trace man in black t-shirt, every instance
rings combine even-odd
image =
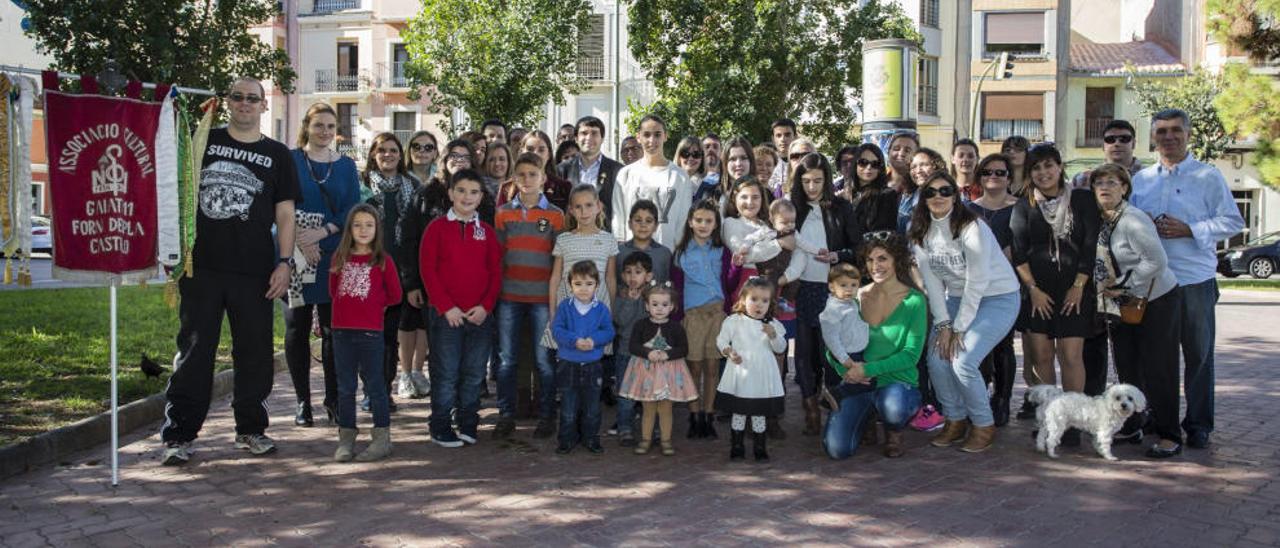
[[[166,393],[165,422],[162,431],[165,466],[188,462],[192,445],[208,413],[216,352],[225,310],[231,331],[234,383],[232,404],[236,425],[235,446],[258,456],[276,451],[273,441],[264,434],[269,421],[266,402],[273,385],[273,301],[286,293],[293,265],[295,203],[301,199],[296,169],[286,146],[259,133],[259,120],[268,105],[260,82],[243,77],[234,83],[226,97],[231,118],[228,127],[211,130],[202,163],[197,220],[197,237],[193,252],[193,276],[180,279],[180,329],[177,339],[178,353]]]

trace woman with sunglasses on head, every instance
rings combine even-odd
[[[1026,182],[1024,177],[1026,156],[1030,143],[1027,138],[1019,135],[1007,137],[1002,143],[1001,154],[1009,158],[1011,174],[1009,193],[1017,197],[1022,197],[1026,187]]]
[[[896,230],[898,223],[898,215],[899,194],[888,187],[889,173],[882,152],[877,145],[866,143],[852,148],[853,165],[848,183],[837,194],[850,201],[854,209],[854,218],[858,221],[863,232],[872,232],[884,230]]]
[[[978,198],[966,204],[973,213],[985,221],[995,235],[1001,251],[1006,258],[1011,258],[1012,236],[1010,222],[1017,199],[1008,193],[1010,181],[1010,162],[1004,155],[992,154],[983,158],[977,165],[976,174],[983,192]],[[996,426],[1005,426],[1009,419],[1011,394],[1017,367],[1013,346],[1013,330],[1010,331],[983,361],[982,370],[986,382],[992,384],[991,405]]]
[[[1091,280],[1095,264],[1099,219],[1096,200],[1088,190],[1071,190],[1066,179],[1060,154],[1052,144],[1044,143],[1029,148],[1024,175],[1029,181],[1025,196],[1016,204],[1011,220],[1013,260],[1018,274],[1028,291],[1019,321],[1030,349],[1038,384],[1056,384],[1054,357],[1058,357],[1062,370],[1062,387],[1064,391],[1083,392],[1085,383],[1083,356],[1084,338],[1093,333],[1096,301]],[[1062,439],[1063,446],[1079,445],[1079,430],[1069,429]]]
[[[329,148],[337,134],[337,113],[327,103],[316,103],[309,108],[303,118],[297,140],[299,148],[291,150],[303,199],[296,206],[296,247],[306,259],[306,265],[299,263],[292,277],[300,283],[296,292],[293,283],[286,294],[288,305],[285,310],[285,354],[297,400],[295,425],[314,426],[310,384],[312,318],[317,314],[320,328],[322,368],[325,388],[324,406],[331,423],[336,423],[337,386],[331,328],[331,301],[327,285],[327,274],[331,258],[341,239],[341,231],[349,211],[360,201],[359,176],[354,160]]]
[[[983,195],[983,189],[976,173],[979,159],[979,153],[977,144],[968,138],[957,140],[953,145],[951,151],[951,174],[959,186],[962,192],[962,197],[966,202],[974,200]]]
[[[818,254],[794,253],[791,262],[780,283],[798,283],[795,361],[797,382],[801,388],[805,413],[804,435],[818,435],[821,431],[821,417],[817,397],[827,365],[822,350],[819,315],[825,307],[828,296],[828,273],[831,265],[840,262],[854,263],[855,249],[861,242],[863,232],[854,216],[852,203],[835,195],[832,167],[824,156],[815,152],[798,159],[791,170],[790,201],[796,206],[796,236],[819,247]]]
[[[928,356],[930,377],[946,419],[943,429],[930,443],[938,448],[962,442],[961,451],[982,452],[993,444],[996,429],[985,383],[979,370],[980,362],[1007,334],[1012,327],[1020,306],[1019,289],[1017,279],[992,230],[962,204],[959,186],[947,173],[933,173],[921,189],[921,200],[913,214],[909,237],[929,301],[933,324]]]
[[[1123,165],[1105,164],[1090,173],[1089,182],[1103,218],[1098,237],[1098,255],[1094,270],[1094,281],[1099,289],[1098,307],[1109,317],[1117,375],[1120,382],[1137,386],[1146,397],[1149,404],[1146,414],[1133,414],[1114,438],[1137,443],[1142,441],[1145,418],[1149,417],[1159,441],[1148,448],[1147,457],[1160,459],[1179,455],[1182,450],[1182,430],[1179,423],[1179,359],[1182,291],[1172,270],[1168,269],[1168,258],[1151,217],[1127,202],[1133,188],[1129,172]],[[1145,305],[1138,317],[1130,314],[1130,321],[1119,321],[1122,304],[1134,308],[1139,304]]]

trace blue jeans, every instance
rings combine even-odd
[[[823,447],[832,459],[845,459],[854,455],[860,443],[864,424],[873,404],[888,431],[900,431],[921,405],[921,395],[917,388],[903,383],[891,382],[874,390],[846,397],[841,400],[839,409],[829,415],[823,438]]]
[[[1201,283],[1183,286],[1181,341],[1181,346],[1185,365],[1184,384],[1186,403],[1186,414],[1181,425],[1189,436],[1199,433],[1209,434],[1214,428],[1214,394],[1215,388],[1214,355],[1216,317],[1215,308],[1219,298],[1219,292],[1216,280],[1210,279]]]
[[[475,437],[479,421],[478,417],[480,384],[485,374],[485,367],[490,355],[494,336],[493,329],[494,319],[490,316],[479,326],[466,321],[460,327],[453,327],[433,308],[429,307],[429,374],[432,387],[429,427],[432,437],[452,434],[451,413],[456,407],[455,419],[460,433]]]
[[[1016,291],[982,298],[974,318],[962,338],[963,346],[957,349],[949,363],[938,356],[935,344],[936,333],[931,332],[928,344],[929,377],[942,408],[942,413],[948,420],[961,421],[968,418],[974,426],[992,426],[994,421],[986,385],[980,370],[980,363],[1008,333],[1017,318],[1021,302],[1019,293]],[[962,300],[958,297],[949,297],[946,304],[949,315],[954,319]]]
[[[356,428],[356,409],[357,375],[362,379],[369,399],[375,427],[386,427],[390,426],[389,399],[383,373],[384,343],[382,330],[375,331],[344,329],[333,329],[332,333],[335,368],[338,386],[338,426],[345,428]]]
[[[525,303],[500,301],[497,308],[498,348],[500,359],[497,375],[497,404],[501,417],[514,417],[517,403],[517,374],[520,351],[520,335],[524,329],[531,334],[538,376],[543,393],[539,401],[539,417],[550,419],[555,414],[555,370],[552,364],[549,350],[538,343],[548,323],[549,316],[547,303]]]
[[[561,444],[573,444],[598,438],[601,419],[600,396],[603,379],[603,368],[600,361],[582,364],[559,359],[556,370],[556,378],[561,400],[558,439]],[[579,419],[582,425],[579,430]]]
[[[632,432],[633,428],[635,402],[618,394],[616,417],[618,433],[620,434]],[[614,390],[620,389],[621,384],[632,356],[620,352],[613,355],[615,377],[614,384]]]

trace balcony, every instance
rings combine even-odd
[[[1076,148],[1098,148],[1103,146],[1103,135],[1105,126],[1112,121],[1112,118],[1088,118],[1076,120]]]
[[[590,80],[601,80],[606,79],[606,63],[602,54],[598,56],[579,56],[576,62],[576,76],[583,79]]]
[[[406,71],[407,65],[407,61],[397,61],[390,63],[378,63],[378,68],[377,73],[379,77],[378,85],[381,87],[398,88],[407,88],[410,86]]]
[[[360,9],[362,6],[362,0],[315,0],[311,14],[324,14],[348,10]]]
[[[369,92],[377,87],[376,79],[368,71],[358,70],[353,74],[345,72],[341,74],[337,69],[317,69],[315,72],[314,91],[322,93],[345,92]]]
[[[348,142],[339,142],[336,146],[337,152],[351,158],[358,166],[363,167],[367,159],[367,151],[365,147]]]

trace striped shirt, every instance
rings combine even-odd
[[[513,302],[544,304],[548,302],[548,281],[551,275],[553,261],[552,250],[557,236],[564,228],[564,215],[561,209],[549,203],[545,196],[541,197],[538,204],[532,208],[525,207],[518,196],[499,208],[495,217],[495,227],[502,252],[503,269],[501,299]]]

